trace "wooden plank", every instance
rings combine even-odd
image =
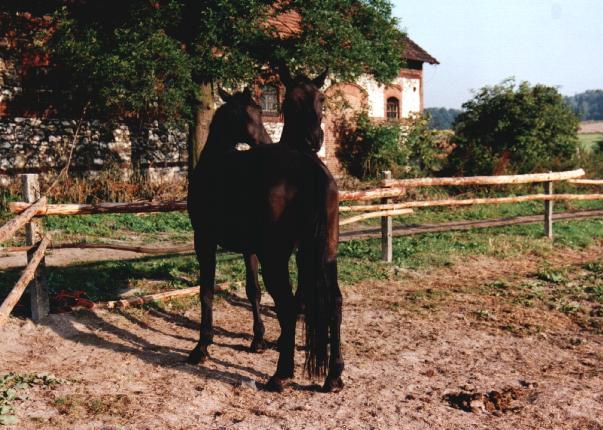
[[[425,201],[417,201],[388,204],[342,206],[339,208],[341,213],[350,212],[360,212],[380,210],[391,210],[407,208],[437,207],[444,206],[463,206],[485,204],[516,203],[530,201],[562,201],[585,200],[603,200],[603,194],[556,194],[552,195],[544,194],[534,194],[530,195],[512,197],[490,198],[456,199],[448,199]]]
[[[585,171],[581,169],[571,171],[543,173],[539,174],[507,175],[493,176],[458,177],[436,178],[396,179],[387,179],[382,181],[381,185],[385,187],[406,187],[439,186],[456,186],[479,185],[504,185],[534,183],[538,182],[561,181],[579,178],[585,175]]]
[[[25,203],[28,207],[18,216],[10,220],[0,228],[0,243],[11,239],[17,231],[31,220],[39,211],[43,211],[46,205],[47,201],[46,197],[42,197],[34,203]]]
[[[18,302],[26,288],[34,277],[39,264],[43,260],[46,249],[50,241],[50,236],[46,235],[39,244],[32,254],[32,257],[16,284],[13,288],[0,307],[0,328],[7,322],[10,314]]]

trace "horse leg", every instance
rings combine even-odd
[[[199,234],[195,231],[195,248],[200,270],[200,289],[201,311],[201,318],[200,339],[198,343],[189,355],[187,362],[191,364],[197,364],[206,360],[209,356],[208,347],[213,341],[213,303],[216,261],[216,245],[201,238]]]
[[[266,348],[264,338],[265,329],[261,317],[260,311],[261,291],[258,279],[258,260],[256,254],[245,254],[244,258],[246,269],[246,294],[251,304],[253,315],[253,339],[250,346],[250,350],[253,352],[261,352]]]
[[[342,295],[337,280],[337,264],[335,260],[326,264],[327,275],[329,282],[329,286],[332,293],[332,304],[330,326],[330,346],[329,369],[325,382],[322,389],[326,392],[336,392],[341,390],[344,384],[341,377],[344,367],[344,361],[341,351],[340,334],[340,330],[342,318]]]
[[[294,377],[294,358],[295,336],[295,329],[297,317],[297,309],[294,297],[290,286],[287,260],[276,265],[273,261],[266,264],[262,261],[263,276],[267,290],[274,299],[278,321],[281,329],[281,333],[278,342],[279,357],[275,374],[271,377],[267,384],[266,389],[271,391],[282,392],[284,380]]]

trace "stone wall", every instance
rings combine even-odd
[[[134,128],[124,124],[109,124],[98,121],[83,121],[80,127],[69,171],[83,174],[108,168],[120,168],[127,174],[133,170],[150,176],[157,180],[164,175],[184,174],[187,166],[187,151],[186,132],[168,127],[155,121],[139,133]],[[77,121],[69,120],[26,118],[0,118],[0,175],[6,179],[22,173],[37,173],[55,175],[67,162],[78,125]]]

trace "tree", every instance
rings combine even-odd
[[[451,108],[449,109],[442,107],[437,108],[426,108],[425,112],[429,117],[429,128],[436,130],[448,130],[452,128],[452,125],[457,115],[461,112],[460,110]]]
[[[56,25],[49,44],[55,61],[68,79],[70,96],[73,104],[89,104],[91,112],[102,116],[132,117],[141,122],[157,117],[189,122],[191,131],[190,158],[194,163],[205,141],[208,125],[213,113],[213,86],[217,82],[226,86],[250,82],[259,75],[272,74],[279,62],[284,61],[294,70],[314,72],[328,68],[336,78],[349,80],[363,73],[372,74],[378,81],[385,82],[397,76],[403,60],[403,33],[397,29],[397,20],[391,16],[392,6],[388,0],[147,0],[116,1],[67,0],[55,13]],[[293,27],[284,32],[281,17],[292,18]]]
[[[590,120],[603,120],[603,90],[589,90],[570,97],[566,97],[565,100],[568,104],[579,117],[580,119],[585,121]]]
[[[504,173],[523,173],[561,169],[574,165],[578,144],[577,134],[578,126],[578,119],[566,104],[556,88],[542,85],[531,86],[526,81],[517,85],[513,79],[509,79],[496,86],[488,86],[478,90],[474,97],[463,105],[463,111],[457,117],[453,125],[454,135],[453,142],[456,146],[449,157],[448,169],[450,174],[467,175],[486,175]]]
[[[344,118],[340,121],[338,133],[341,143],[337,154],[343,165],[350,174],[361,179],[372,179],[379,178],[384,170],[390,170],[395,178],[427,176],[432,175],[441,168],[442,160],[442,152],[438,145],[438,137],[436,132],[428,128],[428,121],[426,117],[419,115],[414,115],[403,123],[397,122],[373,123],[369,117],[367,111],[362,111],[348,120]]]

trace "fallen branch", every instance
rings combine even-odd
[[[484,198],[464,199],[460,200],[454,199],[447,199],[427,201],[415,201],[389,204],[344,206],[340,207],[340,212],[357,212],[381,210],[392,210],[408,208],[433,207],[446,206],[461,206],[483,204],[490,204],[513,203],[532,201],[562,201],[585,200],[603,200],[603,194],[555,194],[551,195],[543,194],[535,194],[523,196],[494,198]]]
[[[7,322],[10,314],[18,302],[26,288],[34,277],[37,268],[44,256],[47,247],[50,241],[50,236],[46,235],[39,243],[30,261],[15,285],[0,307],[0,328]]]
[[[397,209],[395,210],[384,210],[372,212],[347,218],[340,221],[338,225],[342,226],[350,224],[368,219],[373,218],[388,216],[392,216],[403,215],[413,213],[413,209]]]
[[[571,171],[546,173],[538,174],[509,175],[491,176],[458,177],[436,178],[398,179],[386,179],[381,182],[382,186],[387,187],[411,187],[434,186],[455,186],[478,185],[506,185],[568,180],[578,178],[585,175],[585,171],[581,169]]]
[[[108,309],[119,308],[123,308],[140,305],[153,302],[176,298],[187,297],[197,295],[201,292],[199,286],[192,287],[164,292],[126,299],[96,303],[94,307]],[[228,288],[231,284],[229,282],[216,285],[216,290]]]
[[[1,243],[11,238],[18,230],[32,219],[39,211],[43,211],[46,206],[47,200],[45,196],[43,196],[34,203],[25,203],[26,206],[20,215],[12,219],[0,228],[0,243]]]

